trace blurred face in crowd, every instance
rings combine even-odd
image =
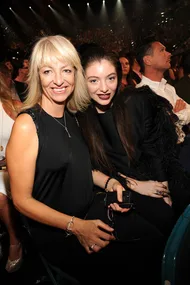
[[[85,75],[86,77],[88,90],[91,97],[94,101],[95,101],[98,112],[101,112],[107,108],[109,108],[111,102],[115,94],[117,88],[118,82],[117,74],[116,69],[112,62],[108,60],[104,59],[94,61],[88,65],[86,69],[85,70]]]
[[[39,73],[42,89],[42,95],[45,95],[45,98],[47,98],[55,102],[60,103],[64,102],[71,94],[73,92],[75,83],[75,71],[74,67],[66,62],[57,60],[55,57],[51,62],[51,63],[44,65],[39,69]]]
[[[148,66],[149,65],[151,65],[151,67],[157,70],[164,71],[170,68],[171,64],[170,63],[171,55],[172,54],[167,51],[166,52],[166,47],[159,42],[153,42],[152,45],[152,53],[149,55],[145,56],[145,60],[147,59]]]
[[[26,59],[24,59],[22,68],[19,69],[19,73],[22,77],[24,82],[27,78],[29,65],[29,61]]]
[[[126,57],[120,57],[119,60],[121,64],[122,70],[122,75],[127,76],[127,74],[128,74],[130,70],[130,66],[129,61]]]
[[[11,73],[13,70],[13,66],[11,62],[10,61],[6,61],[5,64]]]

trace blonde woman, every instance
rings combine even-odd
[[[113,234],[114,229],[99,219],[91,220],[84,220],[94,196],[93,187],[91,164],[88,150],[74,116],[68,110],[68,106],[72,109],[84,110],[90,104],[80,59],[76,50],[69,40],[64,37],[57,35],[42,38],[36,43],[31,54],[28,83],[29,91],[21,113],[16,120],[7,149],[7,156],[8,170],[10,175],[11,191],[14,204],[21,213],[27,216],[34,240],[42,253],[52,263],[78,279],[84,284],[89,284],[89,280],[85,273],[87,265],[93,276],[94,271],[93,262],[101,263],[102,256],[107,256],[108,250],[104,250],[115,238]],[[118,182],[97,171],[93,176],[94,181],[97,185],[111,192]],[[100,270],[90,283],[90,284],[102,275]],[[120,184],[118,190],[118,199],[123,190]],[[79,262],[85,266],[78,268]],[[116,271],[112,276],[118,277]],[[107,276],[105,270],[103,276]],[[118,210],[123,211],[115,205]]]
[[[19,237],[19,233],[18,226],[16,218],[17,213],[12,205],[12,203],[9,198],[10,188],[8,174],[6,167],[5,151],[11,132],[14,121],[18,113],[19,109],[21,105],[20,101],[12,100],[12,94],[9,87],[7,86],[6,82],[2,73],[0,71],[0,219],[4,224],[6,228],[9,235],[9,253],[8,260],[6,264],[6,270],[9,272],[13,272],[19,269],[22,262],[22,246]]]

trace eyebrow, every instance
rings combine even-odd
[[[97,76],[91,76],[87,77],[87,79],[93,78],[97,78],[96,79],[100,77]],[[115,72],[112,73],[106,76],[107,77],[111,76],[112,75],[117,75],[117,73]]]
[[[51,65],[51,63],[46,63],[48,64],[42,64],[44,65],[40,67],[42,68],[53,68]],[[72,65],[68,64],[65,65],[60,68],[73,67],[74,68]]]

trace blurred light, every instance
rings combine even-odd
[[[89,6],[89,3],[87,3],[87,6]]]
[[[51,5],[48,5],[49,8],[51,8]]]
[[[13,10],[11,9],[13,8],[9,7],[10,10]]]
[[[29,8],[30,9],[32,9],[30,5]]]
[[[70,4],[68,4],[68,7],[70,7]]]

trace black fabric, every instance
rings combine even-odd
[[[39,139],[39,151],[36,164],[36,169],[33,192],[33,197],[47,205],[59,211],[70,215],[74,215],[83,218],[93,198],[92,185],[91,163],[89,159],[88,151],[79,130],[74,117],[66,111],[66,120],[68,129],[71,135],[70,139],[64,128],[42,109],[41,111],[38,106],[32,110],[33,115],[32,116],[34,121],[37,126],[37,130]],[[59,120],[64,124],[63,117]],[[80,167],[82,162],[83,167]],[[30,111],[27,112],[31,115]]]
[[[126,242],[138,240],[149,240],[160,237],[162,240],[163,236],[161,231],[152,224],[146,219],[139,215],[136,210],[130,209],[127,213],[123,213],[115,212],[110,209],[105,205],[105,201],[106,193],[104,192],[98,192],[95,196],[94,200],[87,214],[86,219],[91,219],[98,218],[100,219],[114,228],[114,235],[116,238],[116,242],[120,241],[121,242]],[[113,215],[112,220],[108,217]],[[111,212],[109,215],[109,211]]]
[[[177,136],[175,128],[175,123],[178,119],[176,115],[172,112],[172,107],[167,100],[151,91],[149,87],[143,87],[135,91],[128,89],[115,101],[112,109],[105,113],[98,115],[104,134],[103,138],[106,151],[115,167],[118,171],[138,180],[147,180],[168,181],[175,212],[175,221],[190,202],[190,176],[182,165],[180,164],[178,155],[179,151],[179,147],[177,144]],[[117,146],[121,143],[116,126],[113,123],[117,117],[118,105],[126,111],[130,126],[132,140],[135,152],[135,157],[129,165],[129,160],[125,151],[120,147]],[[143,197],[149,205],[149,197]],[[114,136],[114,143],[109,137]],[[159,205],[166,203],[162,201]]]
[[[184,75],[184,77],[183,77],[177,81],[174,85],[174,86],[176,90],[177,95],[180,97],[189,104],[190,104],[190,77],[188,75]]]
[[[114,285],[117,280],[119,283],[128,281],[128,284],[138,285],[137,275],[142,277],[139,279],[147,284],[157,284],[160,277],[160,270],[159,266],[163,250],[164,240],[162,233],[157,229],[153,228],[148,221],[144,221],[143,217],[136,221],[136,215],[129,220],[122,218],[121,227],[125,225],[124,229],[125,239],[127,236],[128,242],[112,242],[98,253],[87,254],[76,237],[72,235],[66,238],[63,230],[43,225],[33,221],[29,221],[32,236],[37,247],[49,262],[81,281],[81,285],[93,284],[102,281],[106,284]],[[102,211],[98,208],[98,212],[94,212],[93,208],[88,209],[93,200],[94,194],[92,190],[92,186],[91,165],[88,151],[74,117],[66,111],[66,116],[67,126],[72,138],[70,138],[63,127],[44,111],[39,109],[41,107],[37,106],[28,112],[32,117],[36,125],[39,139],[39,150],[36,165],[36,169],[33,193],[34,198],[57,210],[76,217],[84,217],[88,211],[89,216],[86,218],[103,218]],[[139,229],[138,222],[142,225],[142,235],[145,239],[139,239]],[[114,271],[111,275],[108,270],[114,266]],[[121,273],[121,268],[125,269],[126,274]]]

